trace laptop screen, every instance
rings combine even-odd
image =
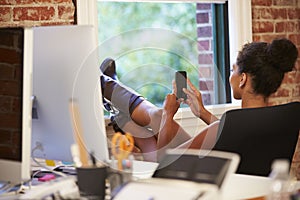
[[[228,174],[234,173],[238,165],[239,161],[238,155],[230,153],[212,151],[186,150],[177,150],[175,151],[171,151],[166,154],[164,159],[160,163],[156,171],[154,172],[153,177],[162,178],[166,178],[186,180],[192,181],[200,183],[207,183],[217,185],[220,189],[224,181]]]

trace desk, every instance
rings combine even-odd
[[[271,182],[271,179],[267,177],[256,176],[248,175],[236,174],[232,174],[229,178],[227,183],[224,187],[224,190],[222,194],[224,200],[245,199],[249,199],[257,197],[265,196],[268,194]]]
[[[224,200],[247,199],[264,196],[269,192],[270,185],[271,183],[271,179],[267,177],[249,175],[237,174],[230,175],[227,183],[223,189],[222,196]],[[133,174],[134,178],[139,179],[150,178],[158,165],[157,163],[148,162],[140,161],[135,161],[133,167]],[[300,182],[299,187],[300,189]]]
[[[222,199],[226,200],[243,199],[248,199],[265,196],[268,194],[271,182],[271,179],[267,177],[249,175],[239,174],[233,174],[228,177],[228,180],[222,191]],[[133,167],[133,171],[134,171],[133,175],[135,179],[139,179],[150,178],[158,165],[157,163],[148,162],[140,161],[135,161]],[[298,190],[300,187],[300,182],[297,182],[296,187]]]
[[[248,175],[237,174],[233,174],[229,176],[226,184],[223,189],[221,194],[221,198],[217,199],[226,200],[249,199],[265,196],[268,194],[271,181],[272,180],[267,177],[256,176]],[[156,163],[140,161],[135,161],[133,165],[134,171],[133,175],[134,179],[147,179],[151,177],[155,170],[158,164]],[[71,191],[75,191],[77,188],[73,187],[74,183],[70,180],[64,180],[68,183],[63,185],[69,185]],[[39,192],[41,192],[41,188],[46,190],[44,191],[49,191],[50,188],[47,188],[49,183],[41,184],[41,187],[37,187]],[[60,182],[51,187],[53,189],[58,188],[62,188],[61,185],[64,182]],[[7,196],[5,197],[0,197],[0,199],[15,199],[16,196]],[[299,189],[300,187],[300,182],[296,182],[296,188]],[[20,197],[26,197],[26,195],[19,196]]]

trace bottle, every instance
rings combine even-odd
[[[272,180],[271,186],[270,187],[270,191],[267,199],[270,200],[290,200],[293,192],[293,185],[289,175],[289,169],[290,165],[288,160],[280,159],[276,159],[272,164],[272,170],[269,176]]]

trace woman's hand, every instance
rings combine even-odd
[[[196,117],[198,117],[203,120],[206,124],[210,124],[213,122],[218,120],[218,118],[211,113],[204,107],[202,99],[202,96],[199,90],[191,83],[189,79],[187,79],[187,82],[190,88],[190,90],[188,89],[183,89],[183,90],[187,95],[187,99],[184,103],[188,104],[191,110]]]
[[[187,82],[190,88],[191,89],[183,89],[184,93],[187,94],[187,98],[185,101],[185,103],[189,105],[190,108],[194,115],[200,118],[201,114],[205,109],[202,100],[202,96],[198,89],[191,83],[189,79],[187,79]]]
[[[181,101],[184,101],[181,99],[177,99],[176,95],[177,91],[176,85],[174,81],[172,82],[173,88],[173,89],[172,93],[167,95],[165,99],[163,109],[164,109],[164,113],[168,115],[169,116],[173,117],[176,113],[178,110],[178,109],[180,106]]]
[[[163,105],[164,110],[164,114],[165,112],[168,116],[172,116],[173,117],[176,113],[177,112],[180,105],[180,103],[177,99],[175,94],[168,94],[165,99],[164,106]]]

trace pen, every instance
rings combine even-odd
[[[86,150],[84,146],[84,144],[82,132],[83,132],[82,129],[80,118],[79,109],[77,103],[74,99],[71,99],[69,104],[71,117],[71,120],[73,124],[74,133],[77,145],[78,145],[79,155],[80,161],[82,166],[84,167],[88,166],[88,158]]]
[[[90,153],[90,158],[94,167],[96,166],[96,159],[94,155],[94,153],[92,150]]]

